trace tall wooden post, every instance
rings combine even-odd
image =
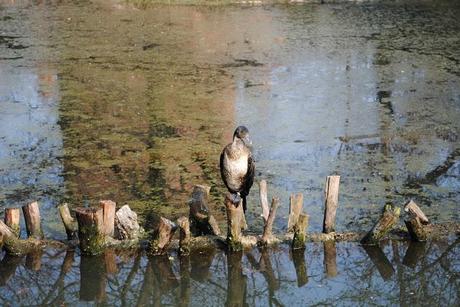
[[[67,202],[58,207],[62,222],[63,222],[67,236],[68,240],[74,240],[78,238],[77,236],[78,226],[77,228],[77,223],[71,215]]]
[[[103,200],[101,201],[100,202],[100,206],[103,210],[103,231],[104,235],[111,237],[115,236],[114,235],[115,215],[116,207],[116,203],[110,200]]]
[[[6,225],[10,227],[13,232],[18,238],[20,234],[20,209],[18,208],[6,208],[5,211],[4,221]]]
[[[323,233],[329,233],[335,231],[335,226],[336,212],[338,204],[338,196],[339,190],[340,176],[328,176],[326,180],[325,189],[325,205],[324,214],[323,229]]]
[[[40,214],[38,202],[34,202],[22,207],[22,208],[26,225],[26,228],[28,236],[31,237],[38,239],[42,239],[43,237],[43,233],[41,227],[40,218]]]
[[[227,223],[228,227],[227,234],[227,243],[229,251],[238,251],[242,249],[241,236],[241,224],[242,216],[241,212],[242,204],[242,199],[239,199],[239,203],[235,200],[232,194],[228,193],[225,198],[225,203],[227,214]]]

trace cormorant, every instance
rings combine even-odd
[[[251,142],[249,138],[249,130],[244,126],[238,126],[233,135],[233,142],[227,145],[223,150],[220,157],[220,166],[221,176],[226,186],[231,193],[241,196],[243,200],[243,205],[244,213],[246,210],[246,198],[253,183],[255,171],[255,166],[250,148]]]

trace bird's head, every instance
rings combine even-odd
[[[249,147],[252,146],[252,143],[249,137],[249,133],[248,129],[244,126],[238,126],[235,131],[233,137],[233,141],[240,140],[247,146]]]

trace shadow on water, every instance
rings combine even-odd
[[[84,302],[122,306],[170,305],[185,306],[205,305],[210,306],[280,306],[305,304],[310,305],[339,303],[348,304],[409,305],[414,302],[447,306],[456,305],[460,299],[458,291],[460,276],[458,257],[460,239],[450,241],[421,243],[390,241],[382,242],[381,246],[363,248],[354,243],[309,243],[305,250],[290,251],[288,246],[282,245],[274,249],[264,249],[226,254],[222,252],[208,253],[180,257],[175,254],[155,257],[148,257],[136,251],[126,252],[107,250],[103,255],[92,257],[81,256],[71,250],[59,251],[48,249],[42,253],[21,257],[3,256],[0,262],[0,302],[4,305],[31,304],[48,305],[73,304]]]

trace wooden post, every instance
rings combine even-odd
[[[304,285],[308,283],[308,277],[304,254],[306,250],[302,249],[296,249],[298,250],[293,250],[291,251],[291,255],[296,272],[297,279],[297,283],[298,287],[302,287]]]
[[[410,236],[413,241],[420,242],[426,241],[427,237],[427,235],[421,221],[418,216],[414,216],[409,219],[404,221],[408,230]]]
[[[103,230],[104,235],[111,237],[114,237],[115,212],[116,210],[116,203],[110,200],[104,200],[100,201],[100,206],[103,210]]]
[[[294,226],[294,235],[292,243],[292,249],[301,249],[305,248],[306,236],[306,229],[308,225],[309,216],[303,213],[302,212],[299,216],[297,223]]]
[[[326,276],[329,278],[334,277],[337,275],[336,254],[336,245],[335,241],[325,241],[324,243],[323,241],[324,253],[324,261]]]
[[[421,223],[424,224],[429,224],[429,221],[425,214],[423,212],[416,203],[412,200],[409,200],[404,207],[404,211],[410,214],[410,216],[414,216],[418,217]]]
[[[327,176],[325,187],[325,205],[324,214],[323,229],[323,233],[330,233],[335,231],[335,226],[336,212],[338,204],[339,185],[340,181],[340,176]]]
[[[4,220],[6,225],[10,227],[14,234],[18,237],[20,236],[20,209],[18,208],[7,208],[5,209],[5,213]]]
[[[64,225],[68,240],[75,240],[79,237],[77,237],[77,233],[78,229],[77,224],[73,217],[72,217],[67,203],[64,203],[58,207],[61,218]]]
[[[239,202],[235,202],[233,195],[231,193],[227,193],[225,199],[225,203],[227,214],[227,223],[228,227],[227,234],[227,246],[229,251],[238,251],[242,249],[241,236],[241,222],[242,216],[241,212],[242,204],[242,199],[239,200]]]
[[[259,190],[260,202],[262,209],[262,216],[264,220],[264,221],[266,224],[269,217],[269,210],[267,192],[267,183],[265,180],[261,180],[259,183]]]
[[[41,228],[40,219],[40,215],[38,202],[34,202],[22,207],[22,208],[26,225],[26,228],[28,236],[31,237],[38,239],[42,239],[43,237],[43,233]]]
[[[210,187],[205,185],[195,185],[190,199],[188,203],[189,204],[190,212],[189,220],[190,222],[191,231],[195,236],[211,234],[209,235],[220,235],[221,232],[215,219],[210,212],[207,202],[210,190]]]
[[[150,243],[150,253],[154,255],[158,255],[165,254],[170,243],[174,233],[178,226],[171,221],[165,218],[161,217],[157,229],[153,232],[153,237]]]
[[[0,233],[3,240],[3,245],[8,253],[12,255],[22,255],[27,253],[35,248],[40,247],[41,243],[40,241],[33,238],[26,240],[22,240],[18,239],[16,235],[11,228],[6,225],[1,219],[0,221]]]
[[[180,230],[179,252],[180,256],[184,255],[189,254],[190,250],[190,226],[189,221],[187,217],[182,217],[177,220],[177,225],[179,226]]]
[[[269,213],[268,218],[265,222],[264,230],[262,238],[262,245],[266,245],[270,244],[273,238],[272,232],[272,228],[275,218],[277,209],[279,205],[279,198],[274,197],[272,200],[271,208]]]
[[[288,221],[288,232],[292,232],[294,231],[294,227],[297,223],[299,216],[302,211],[303,203],[303,195],[302,193],[298,193],[296,194],[291,194],[290,199],[290,211]]]
[[[400,213],[400,208],[395,208],[393,209],[391,205],[387,205],[384,207],[384,211],[379,220],[360,242],[361,244],[366,245],[377,245],[380,240],[391,230],[394,225],[398,222]]]
[[[78,233],[80,244],[80,248],[83,254],[90,255],[95,255],[100,254],[103,250],[105,243],[105,237],[103,229],[103,208],[76,208],[75,210],[78,223]]]

